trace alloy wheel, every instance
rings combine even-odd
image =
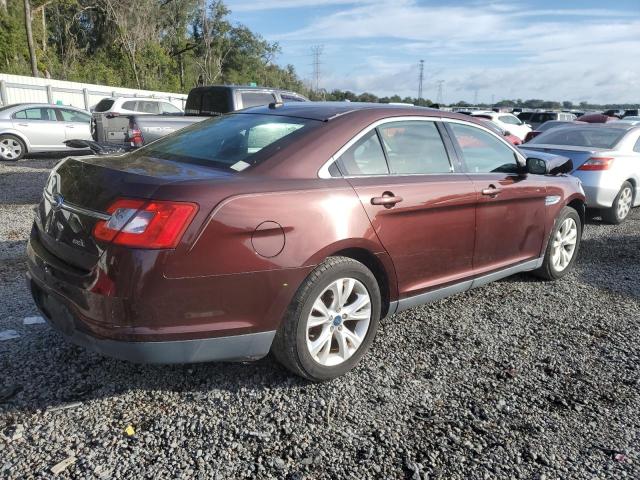
[[[356,353],[365,339],[371,320],[372,311],[370,295],[363,283],[353,278],[341,278],[334,281],[324,289],[314,302],[306,323],[306,342],[309,353],[315,361],[324,366],[334,366],[343,363]]]
[[[619,220],[623,220],[628,214],[631,208],[632,201],[633,197],[632,191],[630,187],[625,187],[620,194],[618,199],[617,210],[617,215]]]
[[[573,218],[566,218],[561,225],[554,236],[552,250],[552,264],[554,269],[558,272],[565,270],[573,258],[578,238],[578,230],[576,222]]]
[[[0,157],[4,160],[14,160],[20,157],[22,151],[22,147],[20,143],[16,140],[12,138],[4,138],[0,140]]]

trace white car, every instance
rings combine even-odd
[[[71,149],[64,144],[66,140],[76,139],[91,140],[90,127],[91,115],[83,110],[69,106],[31,103],[8,105],[0,108],[0,161],[17,161],[29,152],[39,152],[64,151]]]
[[[133,114],[179,115],[183,114],[183,110],[174,105],[167,100],[148,97],[107,97],[98,102],[93,110],[93,119],[91,127],[92,131],[93,139],[102,142],[111,142],[122,143],[127,129],[122,126],[122,122],[109,122],[111,118]]]
[[[528,124],[524,123],[516,116],[510,113],[505,113],[489,111],[479,111],[477,112],[472,112],[470,116],[489,119],[504,130],[519,138],[524,141],[524,140],[528,133],[532,131],[532,127]]]

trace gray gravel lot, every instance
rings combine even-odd
[[[49,168],[57,161],[40,158],[0,166],[0,331],[15,330],[20,337],[0,342],[0,385],[6,398],[0,398],[0,478],[54,477],[50,468],[71,456],[76,460],[57,475],[61,478],[431,478],[453,479],[474,478],[640,478],[640,208],[621,226],[607,226],[594,219],[587,225],[576,270],[562,281],[547,284],[525,274],[392,317],[382,324],[372,350],[351,374],[327,384],[309,384],[289,374],[270,358],[249,364],[201,364],[189,366],[142,366],[100,357],[70,345],[46,325],[22,325],[25,317],[38,314],[24,285],[24,249],[31,223],[33,204],[37,201]],[[128,424],[135,428],[134,436],[124,434]]]

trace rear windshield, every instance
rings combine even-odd
[[[230,100],[230,90],[223,88],[209,88],[200,90],[192,90],[188,96],[185,108],[185,113],[189,115],[198,115],[217,116],[231,111]]]
[[[536,130],[542,132],[556,127],[568,125],[572,124],[570,122],[558,121],[547,121],[540,125]]]
[[[519,119],[524,122],[525,121],[529,121],[531,117],[535,112],[520,112],[518,116]]]
[[[105,112],[109,110],[113,105],[114,104],[114,100],[110,99],[103,99],[95,106],[94,111],[97,112]]]
[[[534,113],[529,119],[529,121],[533,122],[542,123],[551,120],[555,120],[558,116],[554,113]]]
[[[625,134],[627,131],[616,128],[583,128],[575,127],[552,129],[536,137],[528,143],[533,144],[544,144],[570,146],[588,147],[610,149],[614,147]]]
[[[178,131],[136,151],[133,155],[141,155],[183,162],[209,165],[214,167],[241,171],[269,157],[269,152],[273,152],[282,147],[289,138],[321,123],[314,120],[272,115],[242,114],[230,114],[197,123]]]

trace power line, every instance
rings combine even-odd
[[[419,63],[419,73],[418,94],[418,100],[422,99],[423,90],[424,70],[424,60],[420,60]]]
[[[316,45],[311,47],[311,51],[313,58],[313,78],[315,81],[315,90],[317,93],[320,89],[320,64],[321,66],[320,58],[323,52],[324,45]]]

